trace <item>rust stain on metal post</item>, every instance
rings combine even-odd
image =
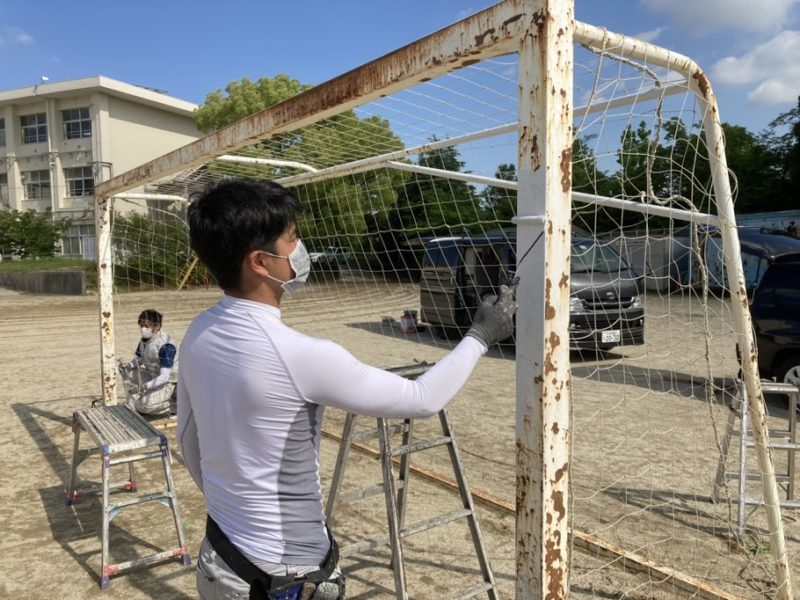
[[[561,154],[561,160],[560,164],[561,178],[562,191],[566,193],[570,192],[571,188],[571,176],[572,154],[572,148],[568,147],[563,150]]]
[[[710,85],[707,78],[705,74],[702,70],[698,70],[691,76],[696,82],[698,87],[704,98],[704,99],[708,99],[710,90]]]

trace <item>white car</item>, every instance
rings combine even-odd
[[[323,252],[313,252],[309,253],[310,259],[313,264],[321,261],[332,264],[345,263],[349,260],[351,253],[350,248],[346,247],[328,246]]]

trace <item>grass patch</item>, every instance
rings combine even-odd
[[[86,272],[86,283],[87,289],[96,289],[97,275],[95,262],[79,258],[59,257],[41,257],[39,258],[29,258],[18,260],[4,260],[0,262],[0,272],[26,272],[49,271],[82,270]]]

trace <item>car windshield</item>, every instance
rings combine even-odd
[[[571,273],[614,273],[627,270],[628,266],[618,253],[611,246],[596,243],[589,241],[581,241],[572,244],[571,265]]]
[[[443,266],[457,267],[460,257],[458,247],[453,244],[429,244],[426,250],[423,266],[445,267]]]

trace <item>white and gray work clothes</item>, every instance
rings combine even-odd
[[[169,413],[177,378],[176,370],[177,356],[177,348],[171,336],[162,329],[147,339],[141,339],[135,351],[135,357],[130,361],[125,388],[128,404],[141,414],[158,415]]]
[[[205,497],[208,513],[235,547],[255,564],[282,566],[296,572],[321,565],[330,547],[324,519],[319,471],[319,446],[324,407],[328,405],[362,415],[387,418],[428,417],[440,411],[458,392],[487,348],[473,337],[467,337],[425,374],[413,381],[362,363],[336,343],[309,337],[281,323],[281,310],[270,305],[225,296],[219,303],[194,319],[181,346],[181,367],[178,379],[178,438],[187,467]],[[205,541],[198,562],[198,587],[202,598],[222,597],[227,593],[247,593],[248,585],[236,577],[219,577],[219,558]]]

